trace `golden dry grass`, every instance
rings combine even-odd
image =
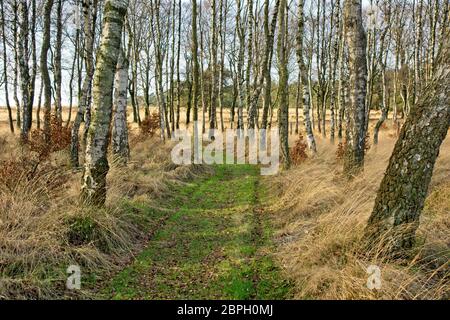
[[[414,260],[400,264],[388,261],[375,253],[365,254],[362,244],[363,232],[372,209],[379,184],[382,178],[395,142],[394,133],[384,130],[380,139],[380,146],[372,147],[367,156],[364,173],[348,183],[341,175],[341,163],[335,158],[336,147],[319,138],[319,153],[302,164],[280,175],[275,182],[269,181],[274,198],[270,208],[278,231],[276,235],[278,250],[277,257],[284,270],[286,276],[295,282],[295,299],[449,299],[450,224],[448,219],[450,211],[450,139],[445,140],[434,174],[430,192],[417,236],[419,240]],[[371,290],[366,286],[369,275],[366,271],[369,265],[375,265],[381,268],[382,286],[380,290]]]
[[[365,172],[349,183],[341,177],[341,163],[335,158],[336,147],[317,135],[319,153],[298,166],[266,181],[273,197],[270,208],[276,229],[277,259],[285,273],[295,284],[295,299],[448,299],[449,288],[450,226],[448,217],[450,212],[450,140],[445,140],[433,177],[430,193],[418,233],[419,244],[414,260],[401,265],[380,258],[368,259],[361,251],[361,238],[379,186],[396,138],[394,130],[382,130],[379,145],[368,152]],[[19,175],[16,187],[12,190],[0,185],[0,298],[28,298],[45,297],[58,298],[67,293],[63,287],[55,291],[55,285],[63,286],[66,276],[64,268],[73,261],[83,264],[83,268],[105,272],[113,270],[129,255],[145,236],[144,224],[120,204],[127,200],[145,203],[149,207],[157,205],[154,200],[169,194],[172,186],[206,171],[204,167],[176,167],[169,161],[170,143],[163,144],[157,139],[144,139],[131,137],[132,159],[127,167],[112,162],[108,180],[107,207],[101,210],[80,206],[78,201],[81,173],[71,172],[67,152],[62,151],[52,154],[48,162],[51,167],[43,172],[38,180]],[[3,123],[0,127],[0,161],[19,159],[29,153],[17,144],[17,137],[8,134],[8,126]],[[75,245],[68,239],[74,221],[86,221],[96,226],[96,241]],[[369,290],[366,285],[368,276],[366,272],[368,265],[378,265],[382,271],[382,289],[378,291]],[[64,182],[54,188],[45,183],[62,177]],[[130,124],[133,134],[138,132],[136,124]],[[290,138],[292,146],[296,138],[293,134]],[[142,216],[142,211],[133,214]]]
[[[43,172],[32,178],[24,174],[14,176],[10,187],[0,183],[0,299],[55,298],[71,295],[64,287],[67,267],[74,263],[80,265],[85,272],[92,271],[96,273],[113,272],[132,252],[142,241],[147,233],[145,217],[142,212],[126,209],[124,205],[125,201],[137,201],[150,208],[156,199],[170,193],[170,185],[181,183],[194,175],[204,173],[204,167],[176,167],[170,164],[169,151],[171,143],[162,144],[157,138],[138,138],[132,144],[133,160],[127,168],[112,162],[108,182],[108,195],[106,207],[101,209],[80,205],[78,197],[80,188],[81,172],[74,172],[70,169],[68,151],[63,151],[52,154],[50,159],[39,165],[38,170]],[[16,137],[6,135],[0,137],[0,161],[11,161],[23,158],[31,160],[32,155],[26,148],[19,145]],[[74,225],[81,234],[86,227],[89,232],[93,226],[94,234],[90,236],[89,241],[80,241],[72,239]]]

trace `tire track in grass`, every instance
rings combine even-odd
[[[263,205],[261,199],[264,193],[259,187],[259,171],[258,167],[248,165],[214,166],[215,174],[205,178],[198,179],[191,183],[177,188],[175,197],[164,205],[176,211],[149,242],[147,246],[130,265],[113,278],[103,291],[102,298],[123,299],[283,299],[289,297],[289,283],[282,278],[271,257],[272,246],[270,242],[271,232],[268,220],[263,217]]]

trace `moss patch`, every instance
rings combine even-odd
[[[272,231],[262,209],[264,193],[259,184],[259,167],[246,165],[232,166],[215,166],[215,174],[209,177],[200,179],[177,188],[174,197],[169,200],[164,201],[164,205],[174,212],[154,235],[146,247],[130,265],[114,277],[101,292],[100,298],[126,299],[288,299],[291,285],[283,279],[271,257],[273,247],[270,240]]]

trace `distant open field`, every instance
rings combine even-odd
[[[4,125],[8,125],[8,113],[6,107],[0,105],[0,133]],[[289,112],[290,116],[290,130],[295,130],[296,114],[295,108],[290,108]],[[230,109],[224,108],[223,112],[225,128],[229,128],[230,118],[231,120]],[[133,123],[133,116],[131,107],[129,105],[128,110],[128,115],[127,119],[132,129],[137,129],[137,124]],[[186,108],[181,108],[180,117],[180,124],[182,129],[186,119]],[[371,122],[376,122],[380,115],[380,111],[371,111]],[[65,106],[63,109],[63,121],[67,121],[69,113],[69,108]],[[272,118],[272,122],[275,126],[277,122],[277,114],[276,116],[277,109],[275,109]],[[300,128],[303,126],[303,114],[302,110],[299,110]],[[76,107],[72,109],[71,122],[76,118]],[[12,112],[13,121],[16,122],[16,111],[14,108]],[[202,121],[203,115],[201,108],[199,111],[199,121]],[[150,107],[150,113],[157,112],[157,107]],[[326,122],[330,122],[330,113],[328,109],[327,114]],[[140,113],[141,119],[144,119],[144,110],[141,108]],[[33,117],[33,122],[36,123],[36,111],[34,111]],[[247,112],[244,108],[244,122],[247,117]],[[41,117],[41,124],[43,120],[43,112],[41,111],[40,119]],[[217,116],[220,126],[220,117],[218,112]],[[206,118],[207,127],[209,126],[208,122],[208,118]],[[236,112],[235,121],[237,120],[237,114]],[[192,116],[192,110],[191,112],[191,118]]]

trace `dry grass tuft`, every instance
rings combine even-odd
[[[19,144],[16,138],[10,136],[0,141],[1,158],[0,183],[0,299],[55,298],[73,295],[65,289],[66,269],[70,264],[78,264],[86,274],[93,270],[96,274],[113,272],[121,262],[126,260],[146,236],[148,222],[142,213],[127,209],[125,202],[137,200],[149,206],[157,199],[169,195],[172,184],[181,183],[194,175],[206,173],[204,167],[175,167],[170,164],[169,157],[170,143],[163,144],[156,138],[140,139],[131,149],[133,160],[126,168],[118,163],[112,163],[108,181],[108,197],[106,207],[102,209],[80,206],[78,199],[81,177],[81,172],[72,172],[69,165],[69,157],[66,149],[53,152],[43,159],[39,159],[39,153]]]
[[[431,189],[418,233],[419,243],[413,260],[402,263],[395,263],[383,259],[382,248],[377,248],[369,254],[364,252],[362,239],[365,226],[372,209],[379,184],[382,178],[395,141],[387,132],[383,132],[380,141],[380,145],[372,147],[367,156],[365,172],[349,183],[341,175],[341,165],[336,158],[336,147],[324,141],[319,141],[319,152],[316,157],[308,160],[291,170],[281,174],[274,185],[272,180],[274,198],[271,207],[277,229],[276,238],[279,249],[277,257],[287,276],[295,282],[295,298],[300,299],[449,299],[449,290],[450,226],[448,218],[450,211],[450,169],[450,140],[445,141],[435,172]],[[367,286],[368,274],[367,269],[371,264],[381,268],[382,286],[380,290],[370,290]]]

